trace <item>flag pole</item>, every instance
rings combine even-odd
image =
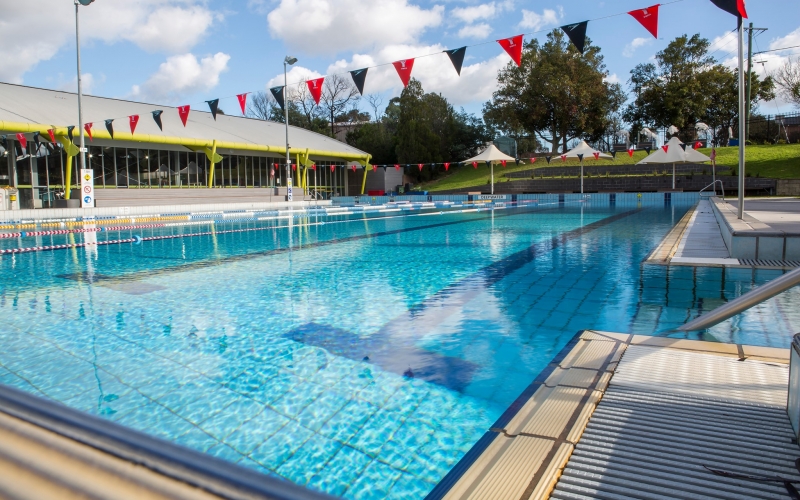
[[[740,14],[738,17],[738,63],[739,105],[739,152],[738,207],[737,219],[743,219],[744,207],[745,177],[745,130],[746,126],[745,121],[745,90],[744,67],[744,39],[743,35],[744,27],[743,18]]]

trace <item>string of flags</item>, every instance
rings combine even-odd
[[[648,7],[627,12],[632,17],[654,37],[658,38],[659,7],[665,4],[656,4]],[[572,46],[582,55],[585,51],[586,36],[589,20],[568,24],[559,27],[568,38]],[[497,42],[516,64],[520,67],[524,43],[524,34],[511,37],[497,40]],[[737,17],[746,18],[745,0],[710,0],[715,6]],[[396,61],[392,63],[404,87],[409,85],[416,57]],[[288,85],[301,85],[305,83],[317,106],[321,99],[323,87],[326,76],[302,82],[293,83]],[[467,46],[443,51],[448,57],[460,77]],[[359,93],[363,95],[369,67],[349,71],[350,76]],[[281,109],[285,109],[285,86],[269,88],[272,95]],[[186,128],[191,108],[190,104],[176,107],[181,121]],[[205,101],[215,121],[219,111],[219,98]],[[247,97],[251,91],[236,95],[242,114],[246,114]],[[155,110],[150,113],[158,128],[163,131],[162,110]],[[135,133],[140,116],[131,114],[128,118],[131,135]],[[112,139],[114,138],[114,118],[104,120],[105,127]],[[92,141],[93,122],[84,124],[85,132]],[[71,142],[75,126],[68,126],[68,134]],[[51,128],[48,132],[53,140],[54,132]],[[675,0],[668,3],[675,3],[682,0]]]

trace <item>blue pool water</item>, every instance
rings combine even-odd
[[[181,444],[304,485],[349,498],[419,498],[432,489],[573,336],[581,328],[682,337],[671,329],[776,276],[781,272],[642,265],[642,261],[692,205],[691,198],[668,205],[554,205],[468,213],[386,214],[316,218],[275,221],[216,224],[211,235],[17,255],[0,255],[0,383],[11,385]],[[800,329],[796,292],[789,292],[705,332],[688,334],[691,338],[787,347],[792,333]],[[138,230],[144,236],[210,231],[208,225]],[[81,242],[84,235],[24,239],[26,246]],[[97,233],[98,240],[119,238],[121,233]],[[0,240],[0,247],[19,246],[19,241]]]

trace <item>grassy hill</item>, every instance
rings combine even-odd
[[[790,144],[786,145],[755,145],[746,147],[746,171],[747,175],[774,178],[800,178],[800,144]],[[431,191],[454,190],[487,184],[490,180],[489,168],[481,164],[476,170],[470,165],[451,168],[452,173],[439,179],[420,185],[421,189]],[[584,165],[633,165],[647,156],[644,151],[636,151],[631,159],[627,153],[618,153],[615,159],[585,160]],[[523,159],[526,164],[517,166],[510,162],[505,169],[500,166],[495,166],[495,183],[513,180],[505,177],[505,173],[548,166],[544,159],[540,157],[532,167],[529,159]],[[736,171],[738,164],[739,147],[717,148],[717,165],[730,167]],[[578,159],[563,161],[557,156],[552,159],[550,167],[579,166]],[[710,156],[711,148],[703,148],[699,151]]]

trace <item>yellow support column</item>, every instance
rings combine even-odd
[[[72,170],[73,156],[68,155],[67,158],[66,169],[65,190],[64,199],[69,200],[70,198],[71,191],[70,187],[72,175]]]
[[[362,164],[364,168],[364,173],[362,181],[361,194],[361,195],[365,194],[365,190],[367,175],[368,171],[370,167],[370,161],[371,157],[369,155],[363,164],[362,162]]]
[[[209,188],[213,187],[214,174],[215,170],[215,164],[214,160],[216,155],[217,143],[215,139],[212,144],[212,152],[210,160],[209,158],[210,166],[210,172],[208,178],[208,186]]]

